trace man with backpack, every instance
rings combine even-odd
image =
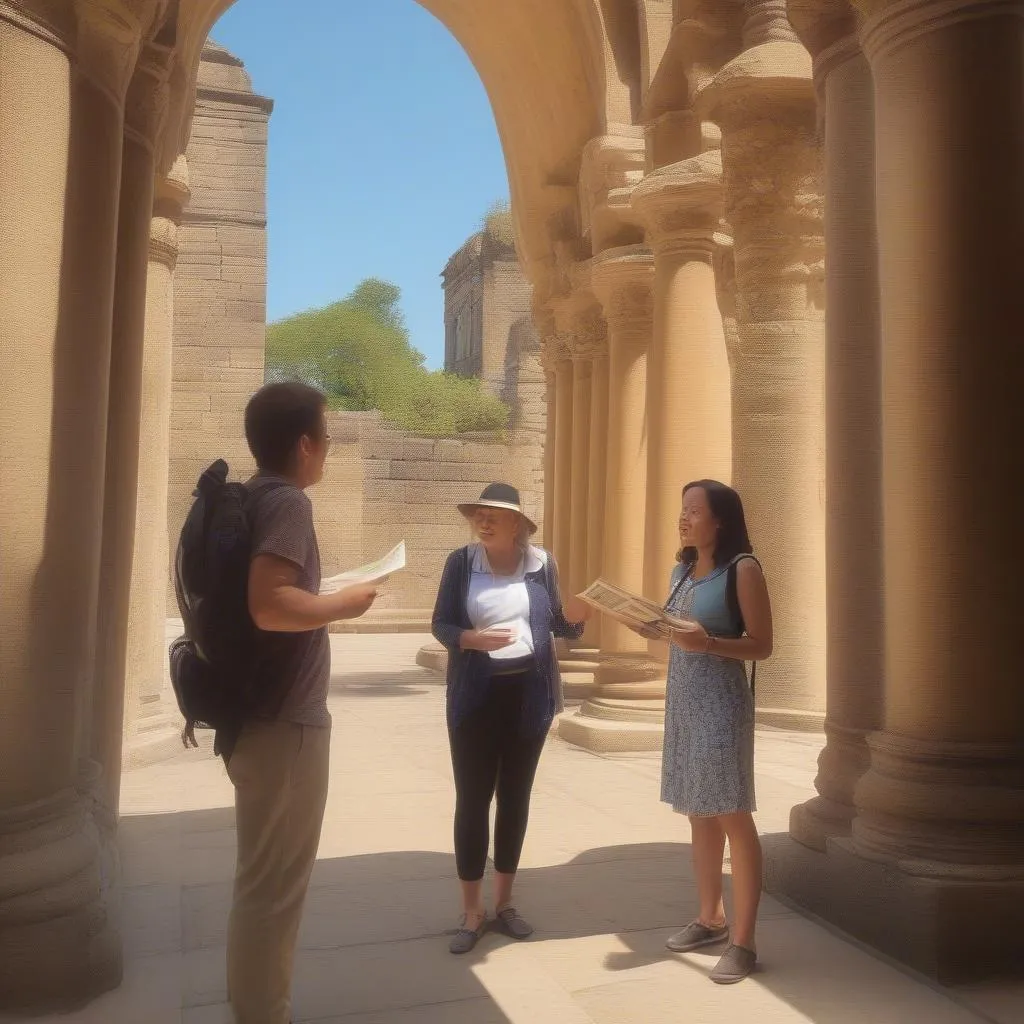
[[[327,624],[362,616],[377,596],[375,585],[356,585],[329,595],[320,595],[321,569],[310,500],[303,491],[321,480],[329,445],[323,394],[299,382],[267,384],[248,402],[244,431],[259,472],[245,485],[226,482],[227,467],[221,460],[204,473],[177,552],[176,585],[187,633],[171,648],[172,676],[189,735],[195,724],[212,725],[236,795],[237,864],[227,946],[228,995],[237,1024],[289,1024],[293,959],[303,906],[318,847],[328,788],[331,720],[327,705],[331,665]]]

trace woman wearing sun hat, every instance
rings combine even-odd
[[[493,483],[484,488],[478,501],[460,504],[457,509],[471,523],[477,540],[449,554],[443,571],[432,621],[432,634],[448,651],[447,686],[447,720],[456,791],[455,832],[456,863],[462,890],[464,919],[449,947],[453,953],[469,952],[488,926],[481,885],[489,847],[489,812],[492,799],[497,796],[494,850],[496,927],[515,939],[525,939],[534,931],[512,906],[511,892],[524,840],[534,773],[554,715],[562,709],[561,686],[552,636],[579,639],[591,609],[577,597],[568,598],[563,611],[554,559],[547,551],[528,542],[537,527],[523,512],[518,491],[506,483]]]

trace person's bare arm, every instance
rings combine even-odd
[[[329,595],[312,594],[297,586],[299,568],[286,559],[267,554],[261,554],[254,558],[250,566],[248,588],[248,603],[251,616],[259,629],[272,632],[302,632],[317,629],[335,621],[360,617],[370,608],[378,592],[374,584],[361,584],[349,587]]]

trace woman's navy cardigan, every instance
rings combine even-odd
[[[459,643],[462,632],[473,628],[468,612],[467,601],[473,558],[480,545],[472,544],[453,551],[447,558],[440,583],[432,619],[432,634],[448,651],[447,682],[447,720],[449,729],[454,729],[485,701],[489,686],[491,660],[486,652],[460,649]],[[527,563],[525,579],[529,601],[529,618],[538,678],[524,702],[522,728],[527,735],[534,735],[549,728],[555,714],[563,709],[561,681],[552,636],[578,640],[585,625],[569,623],[563,613],[559,591],[557,566],[552,556],[542,548],[530,547],[526,553]]]

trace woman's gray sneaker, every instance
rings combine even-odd
[[[710,976],[711,980],[718,984],[732,984],[743,980],[751,974],[755,968],[757,960],[757,956],[755,952],[747,948],[735,945],[730,945],[723,954]]]
[[[673,952],[688,952],[696,949],[726,941],[729,936],[729,928],[727,924],[719,928],[713,928],[706,926],[698,921],[694,921],[666,941],[666,947]]]
[[[485,914],[476,929],[465,928],[465,915],[462,920],[462,925],[451,940],[449,948],[452,954],[464,954],[469,952],[473,949],[488,927],[488,920]]]
[[[519,940],[527,939],[534,931],[533,927],[524,920],[513,907],[507,907],[497,913],[495,923],[497,928],[512,938]]]

